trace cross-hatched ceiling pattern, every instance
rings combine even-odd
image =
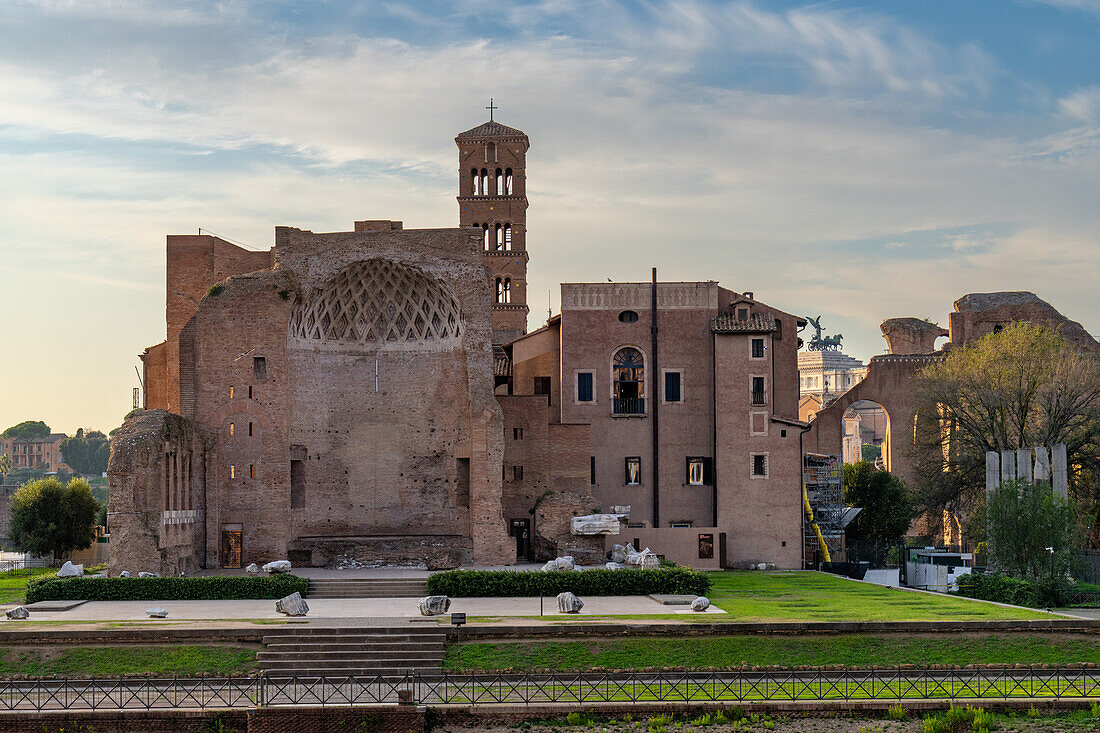
[[[332,279],[310,300],[297,305],[290,319],[289,329],[291,337],[306,341],[345,345],[396,346],[434,343],[459,337],[463,331],[459,304],[439,281],[415,269],[384,260],[368,260],[352,264]]]

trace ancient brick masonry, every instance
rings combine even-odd
[[[182,417],[151,410],[128,421],[109,470],[116,537],[110,571],[155,564],[163,573],[289,557],[304,564],[332,562],[340,555],[385,547],[383,560],[421,561],[439,565],[497,562],[513,556],[501,513],[502,416],[494,395],[489,285],[484,278],[481,238],[463,230],[402,230],[399,223],[362,222],[354,232],[323,234],[281,227],[276,230],[275,267],[229,277],[208,290],[178,334],[178,387],[165,377],[168,404],[177,404]],[[181,432],[210,436],[190,459],[202,468],[184,475],[181,506],[192,514],[178,515],[171,495],[159,492],[166,446]],[[196,530],[184,536],[171,524],[185,519]]]

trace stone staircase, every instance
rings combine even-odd
[[[426,579],[422,578],[310,578],[307,598],[406,598],[427,596]]]
[[[397,627],[315,627],[289,628],[266,634],[263,639],[265,649],[257,654],[258,667],[272,677],[331,677],[380,675],[399,676],[416,672],[427,675],[440,675],[446,635],[445,628],[418,628],[412,625]]]

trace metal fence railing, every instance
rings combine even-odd
[[[250,677],[153,679],[15,680],[0,682],[0,711],[253,708],[267,706],[347,706],[377,704],[483,705],[548,703],[589,704],[612,702],[669,702],[724,703],[822,701],[991,700],[1089,698],[1100,700],[1100,669],[981,668],[949,670],[880,669],[874,670],[759,672],[676,672],[436,675],[309,677],[256,675]]]

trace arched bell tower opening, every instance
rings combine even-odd
[[[526,247],[526,212],[528,205],[525,186],[525,157],[530,141],[524,132],[491,120],[459,134],[455,139],[459,152],[459,203],[460,226],[477,228],[495,297],[492,307],[493,344],[499,345],[525,334],[527,326],[526,274],[528,259]]]

